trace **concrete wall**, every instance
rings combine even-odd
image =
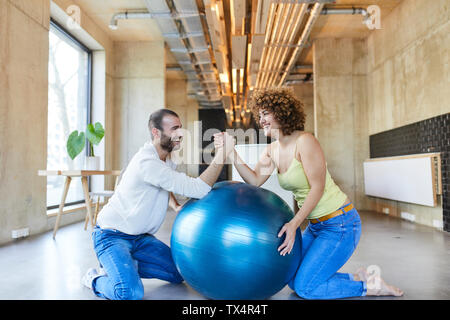
[[[398,6],[386,17],[382,17],[382,30],[374,30],[368,38],[368,103],[367,114],[368,134],[373,134],[399,127],[450,112],[450,98],[449,94],[450,72],[449,58],[450,52],[450,5],[448,0],[412,0],[403,2]],[[367,198],[365,208],[380,211],[385,207],[390,208],[390,215],[399,216],[404,211],[415,215],[417,223],[433,226],[433,220],[442,221],[442,200],[439,196],[439,205],[433,208],[393,201],[371,198]]]
[[[31,235],[40,233],[53,229],[55,218],[47,215],[46,204],[46,178],[37,175],[37,170],[46,169],[47,158],[48,64],[50,15],[56,11],[64,12],[73,2],[69,0],[55,0],[52,7],[49,0],[2,0],[0,4],[0,176],[0,188],[0,244],[11,242],[11,230],[28,227]],[[82,37],[94,51],[94,60],[103,63],[94,67],[93,74],[94,85],[93,107],[96,114],[101,109],[100,116],[106,132],[103,144],[105,168],[112,168],[114,138],[113,78],[112,42],[108,37],[88,16],[81,12],[81,31],[74,31],[77,37]],[[62,216],[60,226],[84,219],[85,209]],[[112,180],[106,179],[106,187],[112,186]]]
[[[449,57],[450,53],[450,5],[448,0],[411,0],[402,2],[386,17],[382,17],[382,29],[373,31],[368,38],[369,102],[369,133],[373,134],[433,117],[450,111],[449,81],[450,75]]]
[[[314,89],[315,115],[315,132],[324,150],[330,172],[338,184],[356,204],[359,209],[380,211],[389,207],[390,215],[399,216],[403,210],[416,216],[416,223],[433,226],[433,220],[442,221],[442,204],[439,196],[439,205],[433,208],[400,202],[366,197],[364,191],[363,162],[370,157],[369,150],[369,135],[381,132],[450,112],[450,98],[448,94],[448,86],[450,82],[449,51],[450,17],[448,1],[411,0],[402,2],[387,16],[382,17],[381,23],[382,29],[372,31],[367,39],[319,39],[314,41],[314,65],[315,85]]]

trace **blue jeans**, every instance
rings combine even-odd
[[[95,226],[92,234],[93,238],[94,248],[100,263],[106,272],[106,276],[101,276],[95,279],[92,284],[94,293],[100,297],[113,300],[139,300],[143,298],[144,294],[144,290],[141,278],[156,278],[175,283],[181,283],[183,279],[177,270],[171,255],[170,248],[152,235],[147,234],[137,235],[129,235],[116,230],[104,229]]]
[[[302,258],[297,272],[294,277],[289,283],[289,287],[295,291],[299,296],[305,299],[334,299],[351,297],[364,296],[367,290],[365,282],[359,281],[353,281],[353,274],[339,273],[337,272],[346,262],[352,255],[359,241],[361,233],[361,223],[359,215],[355,208],[345,213],[330,219],[323,222],[319,222],[314,224],[310,223],[302,235]]]

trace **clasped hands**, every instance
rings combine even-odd
[[[224,156],[227,157],[234,151],[235,143],[235,139],[233,136],[226,132],[221,132],[213,135],[214,137],[214,146],[216,150],[223,148],[224,152]]]

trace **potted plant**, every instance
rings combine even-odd
[[[83,132],[78,132],[78,130],[73,131],[69,136],[67,142],[67,150],[69,157],[73,160],[84,149],[85,145],[86,137],[90,143],[90,155],[86,156],[85,165],[85,170],[100,170],[100,157],[96,156],[95,157],[93,145],[98,145],[104,137],[104,128],[100,122],[96,122],[95,125],[88,124],[86,130],[86,134]]]

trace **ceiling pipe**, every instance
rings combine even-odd
[[[186,53],[190,53],[205,52],[209,50],[208,48],[188,48],[190,49],[184,48],[171,48],[170,50],[171,52]]]
[[[207,60],[203,61],[198,61],[194,62],[190,60],[180,60],[177,62],[181,65],[200,65],[211,64],[211,61]]]
[[[189,13],[169,13],[171,12],[163,13],[165,12],[159,13],[151,13],[147,11],[143,11],[141,12],[123,12],[115,13],[112,17],[109,24],[109,28],[113,30],[118,30],[118,20],[122,19],[126,20],[131,19],[144,19],[159,18],[176,19],[193,17],[197,17],[203,14],[197,12]]]
[[[362,15],[366,16],[368,13],[366,9],[362,8],[356,8],[354,7],[349,9],[329,8],[323,8],[321,12],[321,15]]]
[[[202,37],[204,36],[203,32],[188,32],[186,33],[181,33],[183,34],[177,33],[162,33],[163,37],[167,38],[178,39],[184,39],[198,37]]]
[[[184,70],[180,67],[182,66],[179,66],[167,65],[166,67],[166,71],[182,71]]]
[[[289,86],[292,85],[302,84],[313,83],[313,80],[309,79],[307,80],[287,80],[285,83],[285,85]]]

